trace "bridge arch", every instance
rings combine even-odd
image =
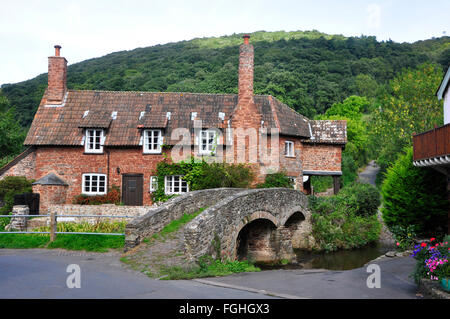
[[[243,260],[245,259],[263,261],[270,261],[276,253],[276,247],[273,238],[277,228],[275,218],[267,218],[272,215],[268,214],[269,216],[265,217],[257,217],[253,218],[246,223],[239,226],[235,233],[236,240],[235,238],[234,254],[236,259]]]
[[[287,256],[293,255],[291,235],[297,230],[285,228],[285,224],[291,216],[299,212],[304,217],[300,224],[310,224],[310,214],[308,208],[308,198],[302,193],[293,189],[279,188],[271,188],[269,189],[256,189],[241,191],[222,200],[204,211],[187,225],[185,229],[185,248],[188,255],[191,259],[195,260],[205,254],[216,254],[212,242],[217,237],[220,241],[221,257],[228,258],[233,260],[239,257],[239,249],[238,236],[244,228],[258,220],[265,220],[252,224],[262,226],[274,225],[269,239],[273,242],[272,251],[277,251],[276,259],[283,259]],[[265,233],[263,237],[269,235]]]

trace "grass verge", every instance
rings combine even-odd
[[[204,256],[199,260],[198,265],[188,268],[184,268],[180,266],[165,267],[160,270],[161,276],[165,276],[161,280],[171,280],[188,279],[209,277],[224,276],[235,273],[248,272],[257,272],[261,270],[248,261],[225,261],[215,260],[210,256]]]
[[[206,209],[208,207],[204,207],[191,214],[184,214],[181,218],[172,221],[168,224],[160,231],[159,232],[154,234],[148,239],[144,240],[144,242],[149,243],[153,240],[162,240],[179,230],[183,226],[192,220]]]
[[[71,250],[82,250],[96,252],[106,252],[110,249],[114,249],[123,248],[124,244],[124,236],[92,235],[78,235],[62,234],[58,235],[54,242],[50,242],[50,236],[45,234],[0,234],[0,248],[16,249],[39,248],[59,248]]]

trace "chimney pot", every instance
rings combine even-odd
[[[249,43],[250,35],[249,34],[245,34],[243,37],[244,41],[244,44],[248,45]]]
[[[60,51],[61,47],[60,45],[56,45],[54,46],[55,50],[55,56],[59,57],[60,55]]]

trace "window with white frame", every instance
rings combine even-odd
[[[158,177],[156,176],[151,176],[150,179],[150,192],[153,192],[157,190],[158,186]]]
[[[106,194],[107,192],[107,182],[106,175],[104,174],[96,174],[91,173],[87,174],[83,174],[82,177],[82,193],[88,195],[99,195]]]
[[[199,150],[199,154],[206,155],[214,155],[216,150],[217,142],[217,132],[214,130],[202,130],[200,133]]]
[[[104,131],[100,129],[88,129],[86,130],[85,141],[85,152],[88,153],[103,153]]]
[[[290,141],[285,141],[285,156],[288,157],[294,157],[294,142]]]
[[[165,176],[165,194],[179,194],[184,193],[189,191],[189,189],[188,185],[186,181],[181,178],[184,176],[178,175],[173,175],[169,176]]]
[[[160,130],[144,130],[143,145],[144,150],[143,148],[144,153],[148,153],[153,154],[161,153],[162,139],[162,131]]]

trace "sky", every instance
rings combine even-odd
[[[204,37],[216,37],[238,33],[250,33],[256,31],[279,31],[316,30],[330,34],[341,34],[345,36],[376,36],[379,41],[390,39],[397,42],[412,42],[450,34],[450,0],[340,0],[271,0],[184,0],[125,0],[0,0],[0,84],[21,82],[47,72],[48,65],[47,57],[54,54],[54,44],[62,45],[61,54],[71,64],[114,52]]]

